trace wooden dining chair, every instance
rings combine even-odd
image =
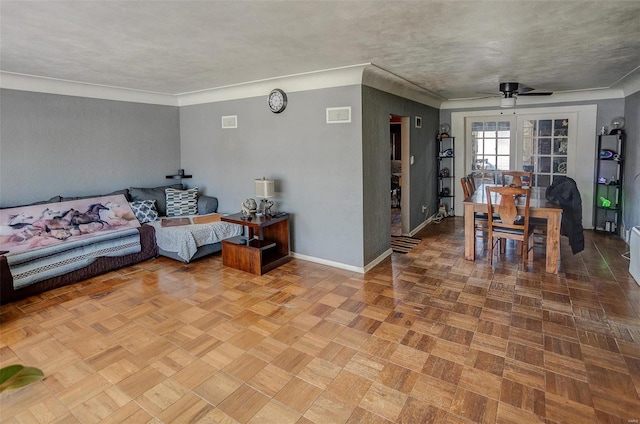
[[[525,185],[530,187],[532,182],[533,173],[528,171],[502,171],[502,185],[505,186],[517,187],[521,187]],[[511,177],[508,180],[507,177]]]
[[[531,187],[533,180],[533,173],[529,171],[503,171],[502,182],[503,186],[509,185],[510,186],[521,187],[524,185]],[[530,218],[530,223],[534,228],[535,236],[542,238],[542,244],[544,244],[544,239],[546,236],[547,219],[543,218]],[[510,183],[506,184],[507,181],[506,176],[510,176]]]
[[[471,188],[472,193],[476,191],[475,177],[474,177],[473,173],[469,173],[467,177]]]
[[[472,193],[470,190],[470,185],[467,177],[462,177],[461,180],[461,185],[463,190],[464,198],[466,199],[470,197]]]
[[[488,213],[489,263],[492,264],[495,245],[500,243],[501,249],[504,246],[503,239],[510,239],[518,241],[519,254],[522,256],[523,266],[529,261],[533,261],[533,226],[529,223],[530,205],[530,190],[526,188],[490,186],[486,188],[487,202],[489,210],[494,213]],[[521,198],[525,201],[524,210],[524,215],[518,215],[516,199]],[[500,220],[495,220],[497,215]]]
[[[486,236],[488,227],[487,225],[488,221],[487,213],[476,212],[478,213],[474,213],[474,224],[475,230],[480,232],[483,238]],[[465,199],[467,199],[475,193],[475,189],[472,185],[470,181],[469,177],[461,177],[461,183]]]

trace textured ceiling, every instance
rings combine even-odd
[[[428,90],[445,99],[478,97],[483,92],[496,92],[500,81],[516,81],[540,90],[565,91],[610,87],[632,73],[636,78],[640,61],[640,1],[323,1],[20,1],[0,1],[0,70],[7,72],[172,94],[184,93],[288,75],[365,63],[372,63]]]

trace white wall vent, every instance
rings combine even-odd
[[[333,123],[351,123],[351,107],[335,107],[333,108],[326,108],[326,124]]]
[[[237,115],[233,115],[231,116],[222,116],[221,120],[223,129],[233,128],[237,128]]]

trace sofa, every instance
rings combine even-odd
[[[145,222],[140,225],[136,222],[135,230],[128,230],[134,233],[137,229],[139,236],[139,251],[119,256],[100,256],[81,268],[18,288],[14,288],[14,279],[11,272],[9,260],[10,255],[0,254],[0,305],[59,287],[75,283],[117,269],[135,264],[156,257],[160,254],[177,259],[173,252],[160,250],[156,241],[156,231],[153,225]],[[115,196],[130,204],[151,202],[156,205],[157,218],[160,219],[167,214],[166,189],[180,191],[184,189],[181,183],[172,185],[149,188],[137,188],[133,187],[116,191],[105,195],[74,197],[55,196],[47,200],[21,206],[28,207],[38,205],[38,208],[55,209],[57,205],[68,205],[60,202],[82,201],[84,198],[88,202],[96,197]],[[200,215],[211,214],[217,211],[218,203],[217,198],[198,194],[196,204],[196,213]],[[217,241],[216,245],[199,246],[203,250],[196,255],[192,259],[221,250],[221,243]],[[4,251],[3,245],[0,243],[0,251]]]
[[[155,227],[156,241],[158,245],[158,254],[186,263],[217,252],[221,251],[221,240],[227,238],[242,234],[243,228],[237,225],[219,221],[220,214],[216,214],[218,206],[218,198],[197,194],[197,188],[183,190],[180,183],[175,185],[143,189],[133,188],[129,189],[130,198],[134,202],[154,201],[157,207],[158,217],[153,216],[146,224]],[[183,201],[182,207],[175,207],[172,212],[172,201]],[[192,209],[188,209],[188,199],[192,199]],[[140,222],[145,222],[143,218],[139,217]],[[176,219],[169,218],[170,215]]]

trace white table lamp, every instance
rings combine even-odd
[[[268,199],[275,196],[275,184],[274,180],[269,180],[264,178],[260,179],[255,179],[255,196],[261,199],[259,211],[268,216],[270,215],[270,210],[274,203]]]

